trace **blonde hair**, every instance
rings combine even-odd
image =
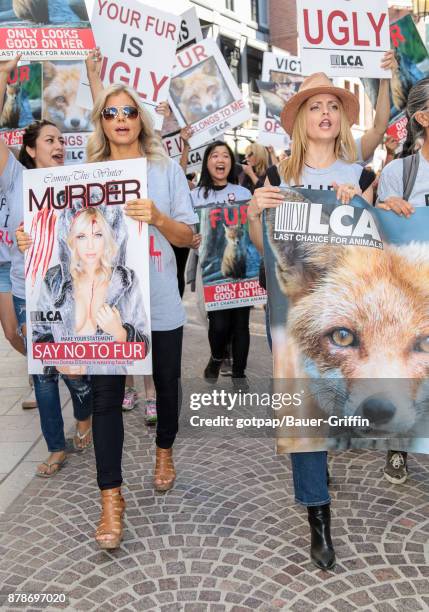
[[[141,130],[138,138],[140,151],[148,160],[163,163],[167,162],[168,156],[164,149],[160,138],[155,132],[152,119],[141,103],[140,98],[134,89],[122,84],[114,84],[102,90],[95,100],[91,118],[94,126],[94,130],[88,140],[87,149],[87,161],[92,162],[105,161],[111,154],[110,144],[105,135],[102,125],[101,113],[106,106],[106,102],[109,96],[121,93],[126,93],[133,101],[139,112]]]
[[[92,226],[96,221],[105,239],[105,245],[100,264],[100,269],[105,281],[110,281],[112,273],[112,263],[117,253],[118,249],[110,226],[101,212],[95,208],[87,208],[78,212],[75,216],[72,223],[67,240],[67,244],[71,252],[70,263],[70,273],[74,281],[78,281],[84,272],[76,253],[75,239],[77,234]]]
[[[257,143],[252,143],[247,147],[245,151],[246,155],[252,152],[255,158],[256,162],[254,166],[254,170],[257,176],[263,176],[266,172],[269,165],[269,158],[268,153],[265,147]]]
[[[299,184],[305,161],[305,155],[308,149],[308,141],[305,114],[305,102],[299,108],[293,128],[291,152],[290,157],[281,161],[278,167],[279,174],[285,183],[289,184]],[[335,140],[334,154],[336,158],[351,163],[357,160],[357,154],[356,145],[352,135],[351,128],[343,107],[341,101],[339,101],[340,117],[340,130],[338,135]]]

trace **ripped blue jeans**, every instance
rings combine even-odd
[[[35,395],[39,412],[42,433],[47,444],[49,452],[59,452],[65,450],[66,445],[64,433],[64,428],[59,391],[59,377],[61,376],[69,390],[73,406],[74,418],[78,421],[85,421],[92,415],[92,390],[89,376],[74,377],[70,378],[55,371],[53,374],[33,375]],[[26,321],[26,307],[25,300],[16,296],[12,296],[19,327],[21,333]]]

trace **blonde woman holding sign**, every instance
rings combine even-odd
[[[130,88],[123,85],[113,85],[106,89],[98,91],[92,114],[94,132],[89,141],[87,155],[88,161],[126,160],[146,157],[148,164],[148,198],[128,202],[125,208],[126,214],[136,221],[148,223],[154,255],[150,260],[151,315],[153,376],[156,392],[158,417],[156,439],[156,461],[153,485],[157,491],[167,491],[172,487],[176,476],[172,455],[172,448],[178,428],[179,390],[178,385],[181,373],[181,357],[183,326],[185,322],[185,312],[179,294],[175,258],[171,244],[181,247],[190,245],[193,235],[193,225],[199,220],[193,210],[186,178],[178,164],[169,159],[153,129],[152,120],[141,104],[138,94]],[[124,432],[123,428],[122,411],[125,383],[125,376],[93,376],[93,432],[98,484],[101,491],[102,512],[96,536],[99,547],[106,549],[117,548],[122,538],[122,521],[125,505],[120,489],[122,482],[121,464]]]
[[[359,116],[359,101],[351,92],[333,86],[324,73],[317,73],[306,78],[297,93],[286,104],[280,117],[285,131],[293,138],[291,156],[279,165],[279,179],[284,187],[303,187],[317,189],[335,189],[339,202],[347,204],[355,194],[360,194],[359,181],[362,169],[356,162],[357,153],[350,127]],[[308,507],[308,517],[311,533],[311,559],[316,566],[324,570],[332,569],[335,564],[335,555],[330,532],[330,498],[327,479],[327,452],[304,452],[291,454],[296,502]],[[271,186],[268,177],[265,186],[256,190],[249,206],[248,214],[251,239],[262,252],[263,248],[261,215],[264,209],[278,206],[285,200],[277,186]]]

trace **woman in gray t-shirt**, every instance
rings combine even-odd
[[[359,111],[359,103],[356,97],[348,91],[333,86],[324,73],[317,73],[305,79],[298,93],[294,95],[284,107],[281,117],[284,129],[293,138],[291,157],[280,164],[279,173],[283,186],[295,186],[316,189],[335,189],[338,200],[345,204],[356,194],[360,194],[359,183],[361,168],[353,162],[356,158],[356,150],[350,127],[356,121]],[[311,559],[316,566],[324,570],[334,568],[335,556],[330,533],[330,497],[328,489],[327,464],[327,451],[317,452],[296,452],[291,454],[296,502],[308,507],[308,517],[311,533]],[[251,238],[262,253],[263,247],[261,215],[264,209],[278,206],[285,200],[278,187],[272,187],[267,179],[265,187],[256,190],[249,206],[248,215]],[[285,367],[277,365],[275,377],[302,379],[302,369],[298,366],[296,357],[298,349],[289,344],[277,358]],[[314,448],[316,442],[314,438],[309,446]],[[297,282],[300,272],[296,270]],[[302,448],[306,448],[301,439]]]
[[[125,207],[126,214],[137,221],[148,223],[151,248],[150,279],[153,376],[157,400],[156,464],[153,483],[156,490],[165,491],[172,487],[175,479],[175,470],[172,457],[172,448],[178,428],[179,386],[183,329],[185,314],[179,293],[175,258],[171,243],[179,247],[191,245],[193,234],[193,226],[198,220],[191,203],[186,177],[178,165],[169,159],[153,129],[150,117],[141,104],[138,94],[131,88],[121,85],[113,85],[98,92],[92,115],[94,130],[88,144],[87,157],[90,162],[147,157],[148,165],[148,198],[131,201]],[[122,404],[125,387],[125,376],[96,376],[92,377],[93,401],[93,426],[98,485],[101,491],[102,513],[96,536],[99,546],[104,549],[117,548],[122,538],[122,520],[125,504],[120,488],[122,483],[121,463],[124,434],[122,416]]]

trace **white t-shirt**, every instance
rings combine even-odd
[[[332,183],[335,182],[339,184],[350,184],[359,186],[359,180],[362,173],[362,167],[356,163],[349,163],[338,159],[329,167],[321,169],[316,169],[305,165],[302,172],[300,184],[288,185],[282,183],[281,187],[298,187],[317,190],[333,190]]]
[[[397,159],[392,161],[383,168],[378,187],[378,201],[383,201],[392,196],[403,198],[403,159]],[[415,182],[408,201],[415,207],[429,206],[429,163],[419,151],[419,164]]]
[[[191,196],[194,207],[197,208],[211,203],[222,204],[233,204],[236,202],[246,200],[250,201],[252,194],[248,189],[237,184],[228,183],[223,189],[210,189],[208,192],[207,198],[204,197],[205,192],[205,188],[199,187],[191,191]]]

